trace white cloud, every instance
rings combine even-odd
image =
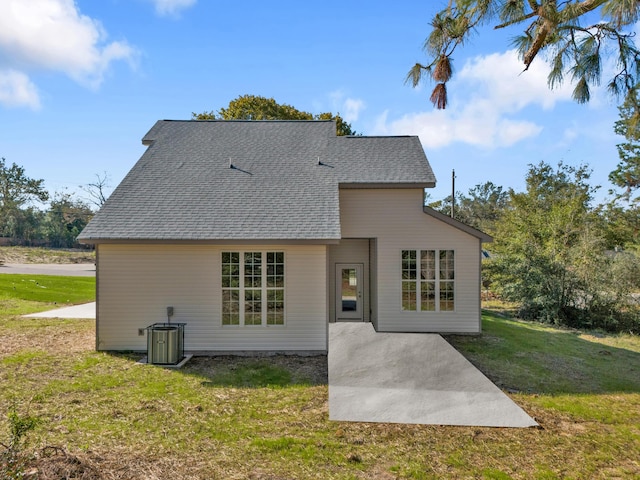
[[[548,65],[542,58],[538,58],[526,72],[515,50],[510,50],[503,53],[496,53],[471,59],[455,77],[456,82],[452,84],[455,89],[462,87],[459,83],[474,86],[475,95],[481,94],[485,98],[491,101],[495,109],[506,112],[513,112],[518,111],[529,105],[538,105],[545,110],[552,109],[556,102],[571,99],[571,87],[567,82],[551,91],[548,87],[547,78],[550,69]]]
[[[532,105],[547,111],[553,109],[556,103],[571,100],[571,86],[565,85],[550,91],[547,84],[548,65],[539,58],[525,73],[516,52],[512,50],[505,52],[476,57],[467,62],[448,85],[450,105],[444,110],[434,110],[409,114],[398,119],[389,121],[387,111],[376,120],[375,132],[382,134],[408,134],[419,135],[423,144],[430,148],[444,147],[455,142],[460,142],[480,147],[491,148],[508,147],[525,139],[537,136],[542,130],[542,126],[531,121],[517,118],[518,113]]]
[[[489,117],[485,114],[479,116],[467,111],[460,114],[454,114],[445,110],[435,110],[428,112],[424,112],[407,115],[397,120],[387,123],[387,112],[378,118],[374,132],[378,134],[399,135],[418,135],[423,145],[428,148],[441,148],[456,142],[466,143],[475,146],[487,148],[507,147],[527,138],[538,135],[543,128],[529,121],[496,118],[495,116]]]
[[[365,108],[365,102],[359,99],[355,99],[347,98],[344,102],[344,119],[348,122],[350,122],[358,120],[360,111]]]
[[[173,16],[177,15],[182,10],[190,7],[194,5],[197,0],[150,0],[155,6],[156,13],[161,16]]]
[[[0,71],[0,104],[10,107],[20,107],[25,106],[35,110],[40,109],[40,102],[37,90],[35,86],[24,73],[13,70],[7,70],[5,71]]]
[[[0,4],[0,56],[3,60],[4,67],[19,71],[26,77],[26,72],[42,70],[62,72],[77,82],[89,88],[98,88],[113,61],[123,60],[133,65],[137,55],[136,50],[124,41],[107,42],[107,33],[98,21],[80,13],[74,0],[3,0]]]
[[[360,99],[350,98],[345,96],[344,92],[337,90],[329,94],[329,98],[331,99],[332,109],[337,114],[339,113],[345,121],[350,122],[357,121],[362,110],[366,107],[364,101]]]

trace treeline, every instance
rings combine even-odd
[[[495,242],[485,245],[489,256],[483,263],[483,279],[486,288],[503,299],[518,304],[521,318],[580,328],[599,328],[611,331],[626,331],[640,333],[640,202],[629,200],[629,195],[621,195],[604,204],[594,204],[594,195],[597,189],[589,184],[590,170],[585,166],[574,168],[561,163],[555,168],[543,162],[528,168],[525,191],[506,190],[489,182],[475,187],[466,194],[455,193],[454,217],[493,236]],[[446,215],[451,213],[451,196],[442,201],[426,203]]]
[[[29,178],[22,167],[14,163],[9,166],[3,157],[0,161],[0,245],[31,245],[65,248],[77,246],[76,238],[94,214],[90,204],[70,193],[58,192],[51,195],[44,187],[44,180],[37,180]]]

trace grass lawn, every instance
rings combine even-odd
[[[0,313],[6,315],[13,315],[26,314],[53,308],[85,303],[95,301],[95,277],[70,277],[43,275],[0,274]]]
[[[261,480],[335,478],[345,479],[530,478],[640,478],[640,338],[628,335],[615,336],[563,330],[505,319],[488,312],[484,316],[484,334],[480,337],[447,337],[450,341],[541,424],[539,430],[329,422],[326,357],[288,357],[250,358],[196,357],[179,371],[135,364],[140,355],[93,352],[94,321],[23,319],[17,315],[31,311],[40,300],[33,297],[20,301],[10,313],[0,309],[0,442],[7,443],[9,428],[6,413],[14,406],[20,414],[38,417],[38,425],[28,436],[27,451],[38,454],[28,470],[43,478],[128,479],[132,478],[213,479],[252,479]],[[39,304],[46,310],[50,299]]]

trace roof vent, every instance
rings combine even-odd
[[[318,161],[317,165],[320,166],[324,166],[328,167],[333,168],[333,166],[325,163],[320,160],[318,156]]]

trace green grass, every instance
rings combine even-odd
[[[19,312],[22,306],[29,305],[40,309],[43,304],[64,306],[85,303],[95,300],[95,277],[72,277],[41,275],[0,274],[0,307],[6,314],[8,310]],[[33,305],[35,303],[41,305]]]
[[[627,424],[640,426],[640,338],[634,335],[622,334],[613,335],[600,332],[587,332],[554,328],[541,324],[504,319],[487,312],[483,316],[483,335],[479,337],[450,337],[449,341],[494,382],[503,389],[513,392],[517,401],[529,403],[586,421],[622,427]],[[640,440],[640,431],[627,437],[631,442]]]
[[[29,436],[31,450],[51,444],[65,449],[74,463],[66,467],[95,469],[106,478],[251,478],[260,480],[334,478],[341,479],[409,479],[474,478],[483,479],[640,478],[640,338],[628,335],[615,336],[564,330],[504,319],[487,312],[483,316],[484,334],[478,337],[447,337],[450,341],[504,389],[542,425],[540,429],[513,429],[329,422],[324,358],[270,357],[265,358],[195,357],[181,371],[136,364],[139,354],[112,354],[93,351],[94,322],[84,320],[22,319],[0,310],[0,443],[5,441],[8,424],[5,417],[11,405],[39,419],[38,427]]]
[[[540,324],[510,320],[486,312],[483,316],[483,336],[448,336],[449,341],[502,388],[537,394],[568,394],[623,392],[640,392],[640,351],[638,337],[624,334],[612,335],[558,329]]]
[[[291,384],[291,373],[285,369],[271,365],[266,359],[261,361],[252,361],[248,363],[240,361],[230,369],[224,372],[217,373],[207,384],[211,386],[244,387],[258,388],[263,387],[283,387]]]

